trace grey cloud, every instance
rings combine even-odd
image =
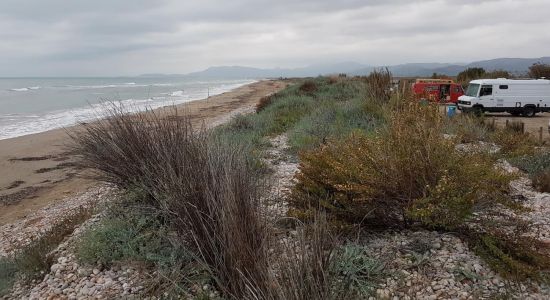
[[[156,72],[183,73],[212,65],[239,64],[266,67],[293,67],[322,62],[355,61],[372,64],[390,64],[406,62],[431,61],[454,62],[505,56],[544,56],[550,36],[546,29],[550,24],[546,16],[550,6],[547,0],[430,0],[424,1],[384,0],[301,1],[235,0],[229,1],[131,0],[72,0],[2,0],[0,7],[0,76],[20,75],[112,75]]]

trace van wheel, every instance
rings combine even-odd
[[[523,116],[526,117],[531,117],[535,116],[536,112],[534,107],[530,106],[528,106],[523,108]]]
[[[475,106],[472,108],[472,112],[474,115],[479,117],[483,115],[483,108],[479,106]]]

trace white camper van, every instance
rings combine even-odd
[[[522,115],[528,117],[532,117],[538,112],[546,112],[550,111],[550,80],[543,79],[531,80],[513,80],[501,78],[499,79],[484,79],[471,81],[465,94],[458,98],[458,109],[465,111],[473,111],[477,113],[488,112],[507,112],[513,115]]]

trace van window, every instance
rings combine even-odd
[[[501,85],[500,84],[499,89],[508,89],[508,85]]]
[[[492,89],[493,89],[492,85],[483,85],[481,88],[479,97],[485,96],[489,96],[492,95]]]
[[[479,90],[480,86],[479,84],[470,84],[466,92],[466,96],[475,97],[477,97],[477,94]]]
[[[429,86],[425,86],[424,91],[428,92],[435,91],[439,90],[439,86],[433,86],[433,85],[431,86],[427,85]]]

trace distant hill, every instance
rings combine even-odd
[[[263,69],[250,67],[236,66],[223,66],[211,67],[203,71],[187,74],[186,76],[198,78],[224,78],[228,79],[235,78],[262,78],[285,77],[306,77],[331,74],[346,73],[350,73],[353,71],[364,67],[364,65],[353,62],[343,62],[343,63],[320,65],[314,65],[302,68],[297,68],[293,69],[287,68]]]
[[[280,68],[268,69],[240,66],[223,66],[211,67],[205,70],[182,75],[164,75],[167,76],[181,76],[194,78],[217,79],[215,78],[234,79],[257,78],[296,77],[310,77],[314,76],[344,73],[351,75],[367,75],[375,69],[383,66],[366,65],[354,62],[341,62],[343,63],[313,65],[301,68]],[[474,67],[481,67],[489,71],[502,69],[518,75],[525,74],[530,66],[535,63],[540,62],[550,64],[550,57],[542,57],[540,58],[501,58],[479,61],[466,64],[436,63],[412,63],[388,66],[388,68],[394,76],[406,77],[415,76],[430,76],[434,73],[455,76],[459,73],[467,68]],[[141,76],[163,76],[159,74],[147,74]]]

